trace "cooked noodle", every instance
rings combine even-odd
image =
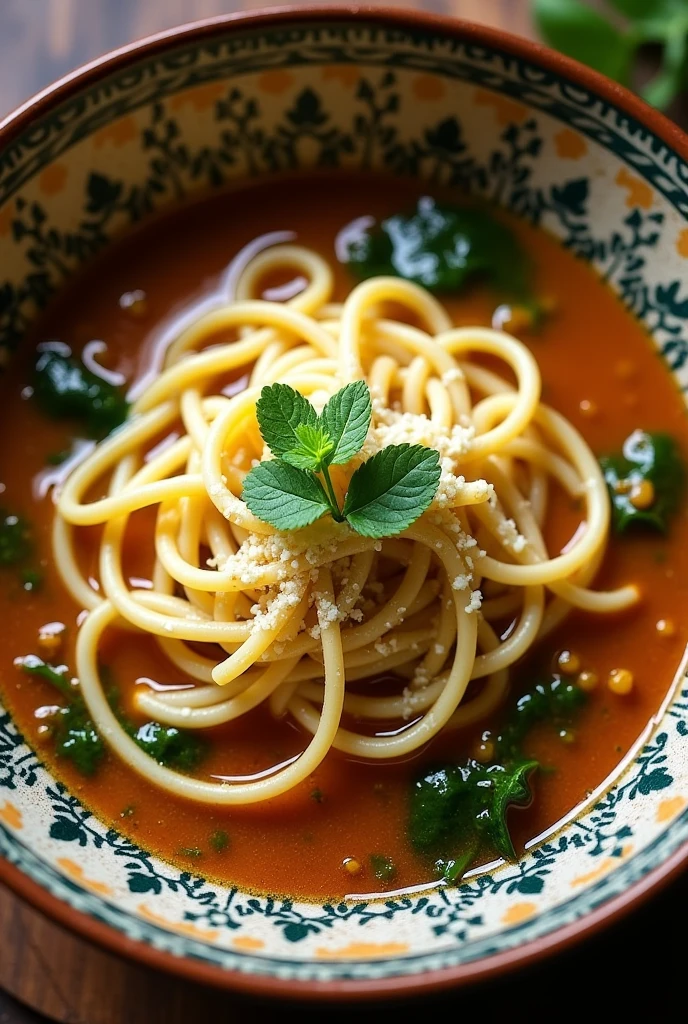
[[[310,776],[331,748],[370,760],[406,756],[444,729],[474,724],[500,704],[508,688],[508,669],[575,607],[600,614],[627,608],[639,597],[633,585],[602,593],[589,588],[605,552],[610,516],[608,493],[598,463],[582,437],[565,418],[540,402],[540,374],[527,346],[505,333],[480,327],[454,328],[441,305],[422,288],[395,278],[375,278],[356,287],[342,305],[332,303],[332,273],[324,259],[300,246],[280,245],[258,254],[242,272],[233,301],[204,312],[169,345],[164,369],[134,402],[127,423],[99,445],[69,476],[59,497],[54,524],[54,558],[67,588],[88,611],[77,640],[76,663],[81,689],[95,724],[116,754],[149,780],[177,795],[220,806],[251,803],[280,795]],[[292,534],[282,534],[253,516],[241,498],[242,480],[256,461],[270,457],[258,430],[254,407],[262,387],[279,380],[294,387],[320,408],[331,394],[357,378],[367,380],[373,396],[373,420],[363,452],[347,467],[333,467],[333,481],[341,495],[355,466],[387,444],[411,442],[439,449],[443,474],[433,505],[409,530],[380,542],[363,537],[328,517]],[[165,724],[194,730],[232,721],[265,702],[273,714],[291,716],[312,738],[299,758],[257,779],[231,782],[203,780],[165,768],[146,754],[120,725],[104,694],[98,666],[103,635],[109,629],[141,630],[152,637],[188,686],[136,690],[137,709]],[[152,589],[131,589],[123,569],[129,517],[148,506],[158,506],[149,547],[153,558]],[[585,506],[580,527],[562,552],[549,554],[543,535],[552,483]],[[308,286],[286,303],[256,300],[262,278],[276,270],[304,276]],[[81,571],[77,555],[79,527],[102,525],[97,591]],[[221,393],[229,378],[250,372],[249,384],[236,395]],[[375,682],[383,675],[399,680],[395,692],[377,696]],[[418,327],[389,316],[390,303],[405,310]],[[487,368],[475,356],[505,363],[506,378]],[[515,619],[503,640],[492,624]],[[397,725],[375,735],[376,721]]]

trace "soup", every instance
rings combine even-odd
[[[2,504],[0,616],[5,624],[0,690],[29,742],[87,807],[140,845],[191,872],[258,891],[319,899],[453,882],[497,856],[512,856],[563,819],[603,782],[630,750],[665,697],[683,657],[688,600],[688,525],[680,493],[686,432],[683,402],[644,332],[588,267],[524,223],[395,181],[328,177],[281,181],[215,197],[171,213],[117,244],[58,297],[4,377],[3,394]]]

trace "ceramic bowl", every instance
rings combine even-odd
[[[593,266],[648,328],[669,372],[688,389],[688,142],[680,131],[621,88],[567,59],[520,39],[457,21],[370,9],[320,8],[215,20],[167,33],[109,55],[64,80],[23,107],[0,127],[0,343],[4,360],[22,341],[26,326],[71,273],[123,231],[177,201],[232,181],[310,167],[370,169],[468,188],[543,226]],[[471,872],[458,888],[435,887],[322,906],[224,888],[162,862],[103,824],[52,776],[0,708],[0,878],[60,922],[120,953],[197,979],[267,992],[337,996],[417,990],[475,977],[558,946],[609,918],[674,872],[688,855],[688,685],[681,671],[659,713],[621,766],[565,823],[532,843],[521,861]]]

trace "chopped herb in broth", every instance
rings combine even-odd
[[[515,705],[507,715],[503,726],[496,739],[496,759],[505,763],[522,758],[524,742],[528,734],[537,723],[544,722],[559,730],[570,728],[587,699],[587,693],[577,685],[557,676],[545,682],[539,682],[517,699]]]
[[[538,768],[538,763],[532,760],[485,766],[470,758],[465,764],[444,766],[427,772],[416,781],[412,791],[409,829],[411,842],[418,851],[437,857],[436,870],[448,881],[457,881],[481,853],[493,850],[509,860],[515,858],[516,854],[507,823],[507,811],[511,805],[526,806],[533,798],[529,783],[531,774]]]
[[[69,679],[67,666],[53,667],[34,654],[17,660],[24,672],[44,679],[69,702],[50,719],[50,729],[58,754],[72,761],[81,774],[91,777],[98,768],[105,753],[105,746],[88,713],[86,705],[77,685],[73,685]],[[121,724],[140,747],[161,765],[183,771],[192,771],[201,763],[206,751],[206,744],[194,734],[155,722],[148,722],[140,726],[134,725],[120,709],[114,693],[109,700]]]
[[[160,764],[177,770],[190,772],[197,768],[205,756],[206,744],[195,734],[155,722],[149,722],[139,727],[129,726],[133,738],[141,748]]]
[[[600,460],[611,498],[614,530],[620,534],[637,527],[666,533],[672,518],[680,505],[685,483],[685,468],[675,440],[669,435],[636,430],[625,440],[621,453],[604,457]]]
[[[90,717],[83,698],[76,687],[72,685],[66,666],[55,667],[46,663],[36,656],[30,655],[21,659],[21,669],[31,675],[38,676],[50,684],[67,703],[62,707],[48,720],[50,732],[57,755],[72,762],[81,775],[88,777],[93,776],[98,769],[105,754],[104,744]]]
[[[397,870],[393,860],[389,857],[381,854],[371,854],[370,859],[370,864],[373,875],[378,881],[385,883],[392,883],[396,877]]]
[[[511,231],[484,209],[441,205],[426,196],[418,200],[416,211],[410,214],[399,213],[389,217],[348,244],[346,263],[361,278],[387,275],[398,276],[439,293],[459,292],[472,279],[479,277],[486,278],[502,296],[529,299],[530,260]]]
[[[4,509],[0,509],[0,566],[10,566],[15,565],[29,557],[33,550],[32,534],[30,525],[26,519]]]
[[[104,437],[123,422],[127,414],[128,404],[120,389],[95,374],[71,355],[68,346],[50,342],[40,346],[32,380],[34,399],[41,411],[52,418],[71,420],[83,426],[89,435],[97,438]]]

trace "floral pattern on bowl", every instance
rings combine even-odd
[[[577,255],[589,261],[649,329],[679,388],[688,389],[688,189],[688,169],[681,158],[647,128],[600,96],[534,62],[436,29],[413,29],[342,17],[320,22],[314,14],[295,22],[238,24],[132,57],[124,67],[81,87],[18,134],[0,155],[0,355],[8,359],[33,318],[72,272],[129,227],[172,202],[244,179],[310,167],[375,170],[470,189],[547,228]],[[435,887],[316,905],[221,887],[163,863],[93,817],[39,762],[0,707],[0,854],[46,892],[123,936],[182,958],[255,976],[318,981],[400,978],[483,960],[555,932],[605,905],[679,850],[688,840],[688,685],[682,668],[662,709],[618,771],[561,827],[533,843],[519,864],[496,863],[469,874],[458,888]]]

